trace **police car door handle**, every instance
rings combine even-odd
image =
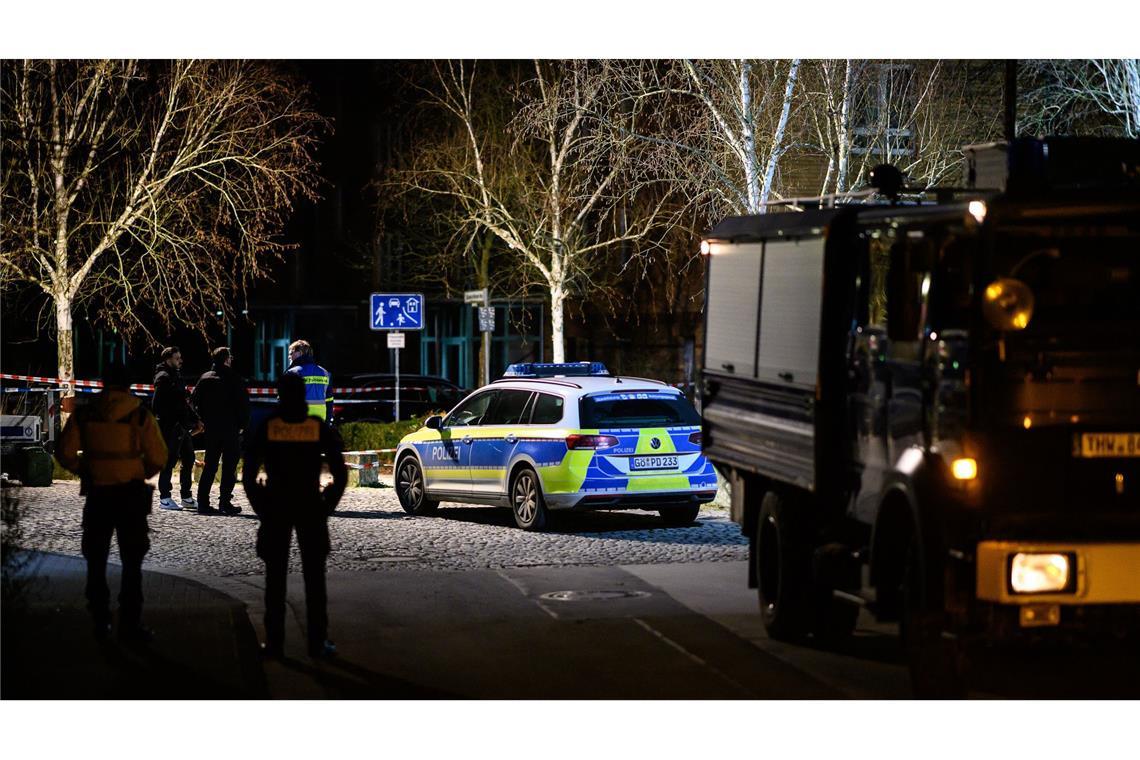
[[[462,442],[469,445],[471,444],[473,439],[470,435],[469,435],[462,437]]]
[[[513,434],[507,434],[505,437],[505,442],[509,444],[514,444],[517,440],[517,436]]]

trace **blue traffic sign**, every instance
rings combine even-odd
[[[370,321],[371,329],[384,331],[419,330],[423,328],[424,299],[422,294],[392,293],[372,293],[371,298],[371,312]]]

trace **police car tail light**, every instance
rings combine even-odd
[[[619,441],[616,437],[607,435],[587,435],[571,434],[566,439],[567,449],[600,449],[609,448],[618,445]]]
[[[698,445],[702,445],[703,436],[701,431],[697,431],[689,435],[689,442]]]

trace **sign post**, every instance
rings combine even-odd
[[[424,308],[424,299],[422,294],[395,293],[372,293],[370,300],[370,328],[375,331],[388,331],[387,344],[389,349],[394,350],[395,394],[394,421],[400,421],[400,349],[405,348],[406,338],[404,330],[423,330]]]
[[[464,297],[465,303],[479,307],[478,317],[480,330],[482,334],[483,358],[483,384],[490,383],[490,369],[491,335],[494,330],[494,310],[490,307],[489,288],[484,288],[480,290],[465,291]]]

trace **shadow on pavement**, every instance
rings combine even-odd
[[[460,695],[416,684],[397,678],[376,673],[358,665],[346,661],[339,656],[316,664],[289,658],[277,661],[277,665],[307,677],[318,684],[324,690],[326,698],[337,699],[460,699]]]
[[[573,535],[606,533],[654,531],[654,539],[666,543],[694,544],[707,542],[707,535],[702,533],[703,522],[700,518],[693,525],[681,527],[669,527],[658,515],[620,511],[585,511],[581,512],[549,512],[546,533]],[[444,504],[433,517],[420,519],[441,519],[516,529],[515,521],[510,510],[504,507],[478,506],[453,506]],[[742,537],[740,543],[746,543]]]

